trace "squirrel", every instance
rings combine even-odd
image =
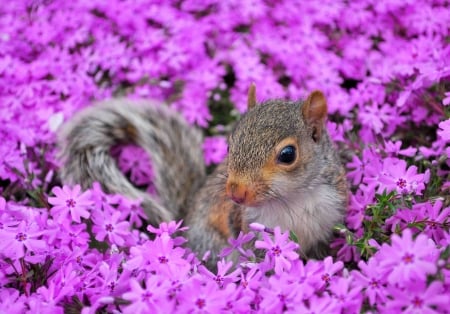
[[[160,104],[149,105],[149,101],[135,101],[124,99],[113,99],[84,109],[64,125],[59,140],[61,164],[60,177],[65,184],[80,184],[86,190],[97,180],[108,193],[120,193],[129,197],[141,199],[150,224],[157,225],[164,221],[183,219],[188,228],[186,235],[190,248],[201,256],[210,251],[209,265],[213,268],[222,249],[228,245],[228,238],[249,230],[249,223],[257,222],[268,227],[280,226],[283,231],[290,230],[296,234],[300,245],[300,252],[303,257],[321,258],[326,256],[334,225],[342,221],[347,207],[348,189],[345,170],[326,129],[327,107],[326,99],[322,92],[314,91],[303,101],[269,100],[257,105],[255,84],[249,87],[247,104],[248,110],[235,124],[228,139],[228,156],[207,177],[202,152],[202,134],[200,130],[187,124],[183,118],[167,106]],[[135,144],[143,148],[150,156],[154,173],[154,185],[157,196],[153,196],[134,187],[119,169],[111,153],[112,147],[122,143]]]

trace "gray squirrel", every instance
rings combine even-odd
[[[63,126],[59,142],[62,165],[60,176],[65,184],[80,184],[85,190],[97,180],[106,192],[122,194],[131,198],[140,198],[150,224],[157,225],[164,221],[183,219],[185,225],[189,227],[186,236],[190,247],[202,257],[207,251],[211,252],[210,265],[215,265],[218,253],[226,246],[229,237],[237,236],[240,231],[247,231],[250,223],[257,222],[268,227],[280,226],[282,230],[291,230],[297,235],[302,256],[319,258],[325,256],[334,225],[342,221],[346,210],[348,190],[345,171],[326,129],[327,103],[322,91],[314,91],[303,101],[269,100],[257,105],[255,87],[252,83],[248,95],[248,110],[235,125],[228,139],[228,157],[207,177],[202,152],[202,135],[200,130],[187,124],[184,119],[165,105],[124,99],[113,99],[84,109]],[[111,153],[111,147],[122,143],[135,144],[143,148],[151,157],[157,198],[133,186],[119,169]]]

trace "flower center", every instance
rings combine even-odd
[[[272,254],[277,257],[280,256],[282,251],[281,250],[279,246],[278,245],[273,247],[272,248]]]
[[[199,298],[195,303],[198,307],[198,308],[202,309],[206,304],[204,299]]]
[[[323,281],[327,282],[327,284],[330,280],[331,279],[329,274],[328,273],[324,273],[326,274],[322,275],[322,277],[321,277]]]
[[[379,282],[376,280],[374,279],[373,278],[369,284],[372,288],[378,288],[379,286]]]
[[[413,263],[414,257],[415,256],[409,253],[407,253],[403,256],[402,260],[403,260],[405,264],[409,264]]]
[[[152,293],[148,291],[146,291],[146,292],[142,294],[142,299],[144,302],[149,301],[152,296]]]
[[[111,232],[114,230],[114,226],[113,228],[112,224],[107,224],[105,227],[106,231]]]
[[[414,307],[417,308],[421,308],[423,304],[423,300],[416,296],[412,301]]]
[[[77,205],[76,204],[75,200],[71,199],[67,199],[69,200],[66,200],[66,203],[67,207],[72,208],[73,208]]]
[[[396,183],[399,188],[401,189],[405,189],[406,187],[407,182],[403,178],[399,178],[401,179],[398,179],[397,183]]]
[[[221,286],[222,286],[224,282],[224,279],[221,275],[217,275],[214,279],[220,287]]]
[[[27,234],[20,232],[16,235],[16,240],[20,241],[21,242],[25,241],[27,238]]]
[[[159,256],[161,257],[158,257],[159,262],[162,264],[167,264],[168,262],[168,258],[164,256]]]

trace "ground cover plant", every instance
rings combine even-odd
[[[450,153],[450,3],[444,0],[392,1],[294,1],[250,0],[108,1],[21,0],[3,2],[0,11],[0,313],[109,313],[113,312],[266,313],[290,312],[297,313],[450,313],[449,159]],[[202,267],[203,258],[185,248],[181,222],[168,222],[159,226],[147,226],[139,202],[119,195],[106,195],[97,184],[87,191],[59,183],[56,141],[59,126],[76,112],[94,101],[119,96],[157,99],[168,103],[192,124],[204,128],[206,136],[204,144],[205,162],[212,167],[226,156],[226,132],[245,108],[247,87],[255,81],[259,99],[278,98],[300,99],[313,89],[321,89],[328,97],[330,115],[328,128],[345,161],[351,187],[348,212],[344,224],[337,226],[332,255],[322,260],[300,260],[294,235],[254,224],[251,233],[231,239],[215,274]],[[134,183],[152,192],[150,165],[137,147],[123,147],[117,154],[118,164]],[[254,247],[266,253],[260,260],[243,245],[259,235]],[[240,262],[234,265],[225,258],[234,251],[239,252]]]

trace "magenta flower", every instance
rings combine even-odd
[[[427,288],[425,282],[420,281],[418,282],[413,282],[405,288],[401,288],[394,286],[389,287],[388,291],[389,291],[392,299],[386,302],[385,306],[381,307],[383,311],[388,312],[426,314],[433,314],[444,313],[448,310],[448,306],[450,303],[450,295],[445,292],[442,282],[434,281]]]
[[[381,183],[378,190],[381,192],[385,189],[389,192],[395,190],[400,194],[406,194],[413,193],[420,196],[425,188],[425,184],[429,182],[429,174],[428,170],[425,174],[418,174],[416,166],[407,167],[406,161],[394,158],[386,158],[383,162],[383,169],[379,181]]]
[[[357,264],[361,271],[352,271],[352,275],[358,285],[364,288],[364,293],[368,299],[370,305],[380,304],[386,301],[387,297],[385,290],[387,280],[385,274],[387,272],[378,265],[379,261],[375,258],[370,258],[367,263],[361,261]]]
[[[153,173],[150,158],[147,152],[143,148],[136,146],[129,145],[122,148],[118,160],[118,164],[121,170],[125,173],[129,173],[131,182],[137,185],[143,185],[150,184],[153,179]]]
[[[439,124],[439,129],[437,132],[438,134],[444,141],[449,142],[450,140],[450,119],[443,121],[440,123]]]
[[[34,253],[35,254],[48,249],[45,239],[42,238],[43,232],[35,222],[29,223],[25,221],[22,221],[16,225],[9,225],[0,230],[0,256],[7,257],[15,260],[21,258],[30,253]]]
[[[106,211],[98,213],[97,212],[92,215],[92,220],[94,224],[91,231],[95,234],[95,239],[99,241],[103,241],[107,237],[110,243],[115,244],[119,246],[123,246],[126,242],[130,235],[130,223],[127,221],[121,221],[121,215],[120,211],[116,211],[111,214]]]
[[[205,161],[206,165],[217,164],[221,162],[225,157],[227,153],[227,148],[228,146],[225,137],[219,136],[209,137],[204,140],[203,147]]]
[[[321,279],[317,281],[317,286],[319,289],[324,287],[330,283],[335,278],[337,273],[342,270],[344,264],[340,261],[335,262],[337,263],[333,263],[333,259],[330,255],[323,260],[323,262],[316,262],[313,264],[316,268],[315,272],[313,273]]]
[[[211,281],[204,282],[200,276],[194,276],[182,286],[178,299],[179,303],[177,310],[181,313],[219,313],[227,307],[227,296],[231,291],[228,289],[220,289],[218,285],[215,282]]]
[[[339,277],[336,281],[331,282],[329,289],[334,297],[335,297],[338,303],[341,307],[343,313],[360,313],[363,301],[363,297],[360,292],[362,288],[361,286],[355,285],[352,278]]]
[[[227,262],[223,260],[217,262],[217,266],[218,270],[216,275],[212,273],[201,265],[198,272],[202,274],[216,282],[221,288],[233,282],[237,282],[239,278],[238,277],[241,271],[240,269],[236,269],[228,274],[228,271],[232,268],[233,264],[231,261]]]
[[[81,193],[81,188],[79,185],[75,185],[72,190],[69,186],[58,187],[54,187],[52,191],[55,195],[55,197],[49,197],[48,202],[53,205],[51,212],[53,216],[58,220],[56,221],[62,222],[69,214],[73,221],[80,223],[82,218],[89,218],[90,214],[89,209],[92,203],[90,196],[90,191],[86,191]]]
[[[288,271],[291,267],[293,261],[298,259],[299,255],[295,251],[299,246],[293,242],[289,240],[289,232],[287,231],[283,233],[281,232],[280,227],[275,227],[273,239],[268,233],[262,231],[263,241],[259,240],[255,241],[255,247],[261,249],[266,249],[266,260],[273,266],[276,273],[280,274],[284,271]]]
[[[130,305],[126,306],[122,308],[123,313],[129,313],[133,314],[140,313],[172,313],[175,304],[168,299],[167,291],[169,284],[160,277],[156,275],[152,276],[149,276],[145,283],[144,288],[137,279],[130,278],[130,284],[131,290],[123,294],[123,299],[130,301]]]
[[[419,280],[424,281],[427,275],[433,274],[437,271],[436,262],[439,253],[433,241],[423,234],[419,234],[414,240],[412,237],[412,233],[410,229],[405,229],[401,237],[395,234],[391,237],[392,245],[383,244],[377,254],[380,268],[387,272],[387,278],[389,283],[403,286],[407,285],[413,280]]]

